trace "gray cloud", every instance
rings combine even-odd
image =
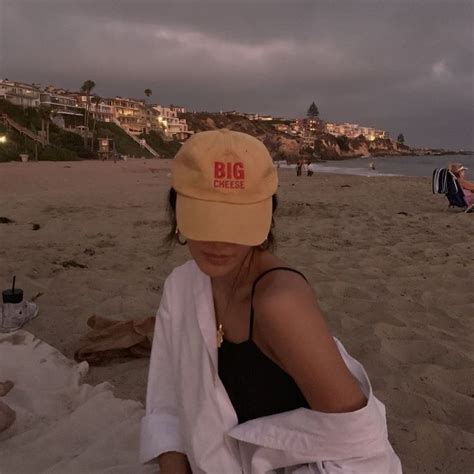
[[[97,92],[104,96],[117,94],[142,97],[144,88],[153,89],[153,99],[162,103],[179,103],[196,110],[225,110],[234,109],[294,117],[303,116],[312,99],[318,104],[323,118],[340,121],[346,120],[387,129],[395,136],[402,131],[412,145],[473,148],[474,108],[473,2],[469,0],[396,0],[326,1],[218,0],[214,1],[184,0],[167,1],[77,0],[0,0],[0,76],[29,82],[54,83],[77,90],[86,78],[97,82]]]

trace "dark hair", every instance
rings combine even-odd
[[[171,187],[168,193],[168,204],[167,202],[168,217],[171,228],[165,239],[165,243],[171,244],[176,242],[176,232],[177,228],[176,213],[176,204],[177,194],[175,189]],[[278,199],[276,194],[272,194],[272,220],[270,230],[266,240],[260,247],[260,249],[273,251],[276,246],[275,236],[274,238],[273,229],[275,224],[273,216],[278,206]]]

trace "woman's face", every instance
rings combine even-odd
[[[228,275],[241,268],[244,261],[251,253],[253,247],[237,244],[219,242],[201,241],[188,240],[189,251],[199,267],[202,271],[212,278],[221,277]]]

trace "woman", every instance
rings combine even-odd
[[[143,463],[158,458],[161,473],[261,473],[287,467],[284,472],[352,472],[400,473],[400,464],[387,439],[384,406],[374,397],[364,370],[329,333],[311,288],[304,276],[292,269],[272,253],[272,215],[276,207],[277,173],[267,149],[260,141],[246,134],[224,130],[197,133],[185,143],[174,159],[170,203],[174,218],[173,232],[179,242],[187,245],[193,260],[174,270],[166,281],[156,323],[150,366],[146,413],[142,423],[141,458]]]
[[[465,200],[467,205],[470,206],[474,205],[474,183],[466,180],[465,175],[465,170],[469,169],[465,167],[461,164],[455,163],[449,165],[448,169],[455,175],[457,179],[459,184],[463,190]]]
[[[303,160],[302,165],[302,174],[306,176],[308,175],[308,164],[306,160]]]

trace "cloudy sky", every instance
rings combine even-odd
[[[321,118],[330,121],[348,121],[388,130],[393,138],[402,131],[409,145],[474,149],[474,0],[212,0],[0,0],[0,77],[32,83],[51,84],[77,90],[87,78],[97,82],[96,92],[102,96],[121,95],[142,98],[145,87],[153,90],[152,100],[164,104],[177,103],[194,110],[238,110],[294,118],[303,116],[313,99],[320,109]]]

